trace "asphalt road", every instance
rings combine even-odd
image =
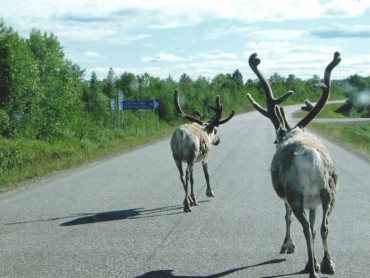
[[[222,143],[211,150],[209,170],[215,198],[205,197],[206,187],[201,165],[196,165],[194,174],[199,205],[190,213],[184,213],[182,205],[184,195],[177,170],[170,151],[169,139],[77,169],[58,174],[38,182],[27,188],[0,195],[0,277],[218,277],[309,277],[299,273],[307,263],[306,246],[301,226],[295,218],[292,225],[292,236],[296,244],[296,253],[282,256],[279,252],[285,235],[284,204],[276,195],[271,184],[269,167],[274,151],[274,133],[272,124],[256,112],[235,117],[228,123],[218,128]],[[329,243],[336,269],[335,277],[370,277],[370,165],[359,157],[335,144],[322,140],[329,150],[340,174],[340,182],[337,202],[330,220]],[[321,262],[323,250],[319,234],[316,239],[316,257]],[[318,210],[317,227],[319,231],[322,210]]]

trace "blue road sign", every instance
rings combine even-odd
[[[160,104],[159,100],[125,100],[127,101],[123,101],[123,110],[139,110],[156,109],[158,108]]]

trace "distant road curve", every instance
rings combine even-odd
[[[342,123],[361,122],[369,122],[370,120],[370,118],[316,118],[311,122],[322,123]],[[296,107],[297,110],[291,109],[289,110],[291,114],[290,114],[292,119],[296,119],[297,118],[293,117],[293,113],[300,109],[301,105],[299,106],[295,106],[295,105],[292,107]],[[346,100],[347,99],[342,99],[344,100],[340,100],[328,101],[327,104],[342,103],[344,104]],[[316,104],[315,102],[314,106]]]

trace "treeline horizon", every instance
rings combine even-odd
[[[199,76],[195,81],[185,73],[176,82],[171,76],[163,79],[146,74],[137,75],[128,71],[118,76],[111,67],[106,78],[99,81],[94,71],[87,80],[84,69],[66,58],[62,47],[55,34],[33,29],[28,38],[23,38],[0,19],[0,134],[3,138],[12,139],[43,140],[50,142],[62,140],[98,140],[105,132],[111,132],[109,104],[109,99],[116,99],[118,90],[124,92],[125,100],[158,99],[161,107],[154,113],[149,113],[149,122],[158,117],[160,121],[170,124],[178,123],[179,120],[174,110],[173,99],[173,91],[179,88],[183,109],[190,114],[198,110],[202,112],[206,118],[211,116],[212,111],[207,108],[209,104],[214,104],[216,95],[220,95],[226,114],[234,109],[241,113],[250,110],[251,106],[246,97],[247,93],[251,93],[259,102],[264,103],[264,95],[257,78],[245,80],[238,68],[232,73],[218,75],[211,79]],[[285,104],[302,103],[307,99],[315,103],[322,92],[312,90],[312,85],[322,81],[322,77],[315,75],[311,78],[303,80],[292,74],[285,78],[274,72],[268,79],[276,97],[291,89],[296,93]],[[359,92],[370,88],[370,77],[363,77],[353,74],[344,80],[332,80],[331,99],[352,98]],[[128,122],[136,120],[127,114]],[[369,109],[366,105],[362,109]]]

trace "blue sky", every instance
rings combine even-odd
[[[170,75],[176,80],[184,73],[195,79],[201,76],[211,79],[219,73],[232,73],[238,68],[245,80],[256,78],[248,65],[248,57],[256,51],[262,60],[260,68],[268,78],[275,72],[285,77],[291,74],[304,79],[310,78],[315,74],[322,77],[325,67],[331,60],[335,51],[341,51],[342,61],[332,74],[333,79],[345,78],[354,74],[370,76],[370,0],[288,0],[284,1],[268,0],[253,1],[245,0],[148,0],[99,0],[0,0],[0,17],[23,37],[28,37],[33,28],[56,35],[64,49],[66,58],[86,69],[86,79],[90,78],[92,70],[96,73],[99,79],[105,78],[111,66],[117,76],[125,72],[131,72],[138,75],[145,73],[165,79]]]

